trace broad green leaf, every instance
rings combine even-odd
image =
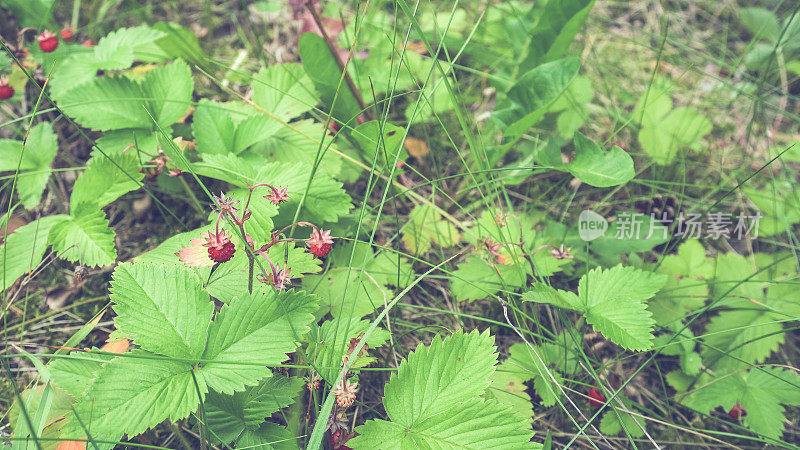
[[[315,297],[304,292],[287,291],[277,292],[273,290],[266,293],[257,292],[240,296],[222,307],[208,331],[208,338],[203,360],[209,361],[199,370],[209,387],[221,393],[230,393],[243,390],[245,386],[254,384],[272,373],[266,366],[279,364],[286,359],[286,353],[293,352],[304,334],[308,331],[318,305]]]
[[[92,204],[98,208],[104,207],[126,193],[138,189],[143,176],[140,172],[140,166],[135,154],[131,152],[114,158],[114,161],[102,155],[95,155],[87,163],[87,168],[78,178],[75,182],[70,200],[71,210],[77,210],[81,204]]]
[[[382,167],[388,171],[395,162],[404,160],[409,156],[402,144],[405,133],[405,129],[389,123],[382,123],[378,121],[370,121],[359,125],[352,132],[352,136],[357,142],[363,153],[365,161],[372,166],[375,160],[374,166],[379,169]]]
[[[110,227],[103,211],[91,204],[85,205],[73,211],[67,220],[62,221],[51,230],[50,239],[54,249],[59,253],[59,257],[88,266],[102,266],[112,264],[116,261],[117,254],[114,242],[115,238],[115,231]]]
[[[0,269],[2,273],[0,280],[0,286],[4,292],[9,287],[21,276],[31,271],[38,266],[48,245],[48,236],[52,228],[69,217],[65,215],[54,215],[44,217],[22,226],[9,235],[4,237],[4,242],[0,247]],[[6,227],[2,226],[2,232],[5,233]]]
[[[629,414],[620,410],[608,410],[604,415],[600,423],[600,430],[603,434],[610,435],[614,435],[622,433],[633,438],[642,438],[645,432],[642,428],[646,423],[645,419],[641,417]],[[621,418],[622,423],[619,422]]]
[[[495,400],[500,404],[510,409],[518,417],[527,421],[532,421],[533,413],[533,405],[530,396],[527,392],[527,387],[524,383],[525,380],[514,373],[505,369],[501,364],[492,376],[490,385],[486,393],[486,398],[490,398]]]
[[[299,448],[296,442],[296,437],[285,428],[279,425],[272,423],[264,423],[256,429],[246,429],[238,442],[237,448],[241,449],[264,450],[296,450]]]
[[[160,32],[164,33],[164,36],[158,39],[156,43],[166,54],[174,58],[179,58],[189,62],[200,67],[208,73],[213,73],[217,67],[211,64],[207,55],[200,46],[197,36],[193,32],[175,23],[158,22],[151,27]]]
[[[170,64],[159,66],[147,73],[142,84],[142,90],[148,101],[149,112],[161,127],[167,127],[173,124],[185,114],[191,104],[193,87],[194,87],[191,71],[187,64],[180,59]]]
[[[285,63],[271,66],[267,68],[262,68],[252,81],[253,91],[253,101],[263,109],[284,121],[289,120],[311,110],[319,101],[311,81],[301,64],[293,63]]]
[[[355,449],[370,448],[511,448],[534,448],[529,422],[516,416],[504,406],[493,400],[481,399],[490,383],[496,361],[492,336],[474,331],[468,334],[457,333],[443,340],[437,335],[429,347],[419,346],[401,365],[385,387],[384,406],[391,421],[370,420],[355,430],[361,434],[347,443]]]
[[[652,347],[652,330],[654,321],[646,309],[645,300],[650,298],[664,286],[666,276],[620,265],[607,270],[594,269],[582,277],[579,284],[579,297],[588,322],[608,338],[620,346],[633,350],[643,350]]]
[[[565,166],[569,172],[587,184],[597,187],[608,187],[623,184],[633,178],[635,174],[633,160],[627,152],[618,146],[614,146],[611,150],[605,151],[596,143],[577,131],[575,137],[575,150],[576,154],[574,160]]]
[[[533,434],[528,420],[520,418],[505,406],[494,401],[472,398],[451,408],[446,415],[439,417],[427,417],[408,426],[404,426],[397,422],[389,422],[381,420],[371,420],[355,429],[360,435],[351,440],[346,444],[356,450],[377,448],[386,449],[413,449],[422,448],[455,449],[473,448],[478,449],[535,449],[540,447],[531,441]]]
[[[40,384],[19,393],[29,418],[33,420],[37,417],[43,396],[51,395],[50,406],[47,415],[42,417],[44,428],[37,435],[39,442],[34,442],[29,431],[28,423],[21,414],[22,410],[19,399],[15,399],[8,412],[8,422],[13,428],[13,437],[26,439],[13,441],[6,446],[14,450],[36,448],[38,443],[43,450],[56,450],[55,444],[48,448],[48,444],[52,444],[57,441],[60,435],[64,414],[71,410],[74,400],[68,393],[61,389],[47,385]],[[49,438],[56,441],[48,441]]]
[[[198,360],[204,351],[206,336],[214,307],[197,276],[188,269],[176,266],[137,262],[120,264],[116,269],[111,284],[111,299],[114,304],[114,310],[117,315],[115,322],[120,334],[133,340],[136,344],[149,351],[181,359]]]
[[[352,207],[350,197],[342,188],[342,184],[323,174],[316,173],[307,194],[303,201],[303,219],[319,225],[324,222],[335,222],[342,216],[348,213]],[[256,177],[275,186],[288,187],[289,194],[292,198],[282,205],[279,212],[281,217],[291,214],[293,216],[295,210],[306,190],[311,173],[308,167],[300,164],[271,163],[263,166]]]
[[[145,109],[146,99],[139,84],[126,78],[120,77],[95,78],[92,82],[79,85],[56,98],[62,110],[82,125],[98,131],[116,130],[130,128],[152,129],[152,120]]]
[[[642,147],[654,160],[657,164],[666,165],[674,161],[679,151],[684,148],[696,143],[713,129],[711,121],[691,108],[678,108],[669,113],[666,117],[657,124],[645,126],[640,130],[638,138]]]
[[[202,154],[225,154],[229,152],[233,152],[234,147],[235,129],[235,125],[231,116],[231,112],[226,109],[224,104],[217,103],[206,99],[201,99],[193,115],[193,119],[192,128],[195,139],[197,151]]]
[[[392,287],[401,288],[410,282],[412,270],[410,263],[404,258],[399,258],[386,251],[374,253],[371,245],[359,242],[354,253],[353,245],[343,242],[335,245],[329,257],[334,262],[325,274],[306,277],[302,284],[304,288],[315,293],[321,300],[322,307],[317,314],[321,315],[329,311],[335,317],[350,317],[359,318],[385,305],[394,296]],[[352,263],[350,258],[353,253]]]
[[[30,128],[24,150],[22,141],[0,139],[0,171],[18,172],[15,191],[26,209],[32,209],[39,204],[51,172],[50,166],[56,155],[58,147],[57,137],[50,123],[42,122]]]
[[[456,245],[460,240],[460,234],[453,224],[444,220],[438,212],[426,204],[418,206],[415,206],[409,215],[406,225],[401,232],[402,240],[411,253],[416,254],[423,254],[431,249],[432,244],[436,244],[441,247],[450,247]]]
[[[236,393],[232,395],[221,394],[211,390],[207,395],[204,403],[206,424],[213,432],[212,437],[219,438],[222,442],[229,443],[236,439],[247,429],[255,430],[273,413],[293,403],[304,384],[301,378],[289,378],[282,376],[273,376],[262,380],[258,385],[249,388],[245,391]]]
[[[299,39],[298,48],[303,68],[316,87],[323,103],[329,109],[333,107],[332,116],[342,123],[347,123],[361,113],[360,107],[356,98],[342,79],[342,73],[323,38],[313,33],[303,33]]]
[[[703,358],[708,365],[728,370],[743,368],[751,364],[756,364],[764,362],[772,352],[777,351],[779,347],[784,341],[783,326],[764,311],[748,309],[721,311],[720,314],[711,318],[706,327],[703,340],[704,344],[702,353]],[[742,301],[740,305],[744,308],[748,308],[749,302]]]
[[[578,295],[562,290],[556,291],[563,298],[559,300],[554,299],[555,294],[550,289],[540,292],[544,288],[540,287],[524,298],[531,301],[543,301],[576,310],[585,314],[586,320],[616,344],[631,350],[643,350],[651,348],[653,336],[652,332],[654,321],[644,302],[661,289],[666,281],[666,276],[629,267],[618,266],[605,270],[597,268],[584,275],[579,282]]]
[[[466,334],[459,332],[445,339],[437,335],[428,347],[420,345],[401,365],[398,372],[394,373],[384,390],[384,406],[389,417],[395,422],[406,428],[410,428],[415,424],[443,413],[459,403],[481,395],[489,385],[491,376],[494,372],[497,358],[493,344],[494,340],[487,330],[481,334],[476,331]]]
[[[551,1],[545,2],[541,12],[542,17],[530,32],[530,39],[526,57],[519,66],[523,70],[529,70],[541,64],[553,61],[563,56],[580,30],[594,4],[594,0],[566,0],[564,1]]]
[[[196,376],[197,387],[192,376],[193,366],[189,363],[164,359],[144,351],[136,350],[125,355],[114,358],[101,369],[96,380],[76,405],[74,411],[66,415],[68,423],[64,430],[64,439],[70,437],[77,439],[86,436],[75,415],[87,426],[91,426],[93,436],[117,435],[121,433],[134,436],[154,427],[166,419],[174,421],[186,417],[198,407],[201,399],[198,395],[204,396],[208,390],[202,376]]]
[[[10,9],[20,24],[19,27],[38,27],[54,23],[51,11],[55,0],[7,0],[3,2],[3,7]]]
[[[470,301],[484,298],[505,289],[512,290],[519,288],[524,284],[527,276],[530,272],[530,267],[526,261],[521,261],[516,264],[508,265],[490,263],[478,257],[470,257],[463,263],[459,264],[457,269],[452,274],[451,288],[458,301]]]
[[[532,126],[541,120],[551,106],[565,90],[576,76],[580,67],[580,62],[578,58],[571,57],[546,63],[536,67],[523,75],[509,90],[507,94],[509,99],[514,103],[514,107],[504,111],[498,111],[495,115],[499,120],[507,125],[503,135],[518,138]]]
[[[249,116],[243,120],[237,125],[234,137],[234,146],[232,150],[235,154],[240,154],[248,148],[257,143],[268,139],[283,128],[278,122],[264,115],[255,115]]]
[[[303,282],[303,287],[310,290],[320,298],[322,307],[334,317],[360,318],[380,308],[392,300],[392,291],[390,291],[367,270],[347,267],[332,268],[323,274],[307,276]]]
[[[752,7],[738,9],[738,15],[744,26],[753,34],[753,38],[757,40],[763,38],[767,39],[774,44],[778,42],[781,34],[781,27],[773,12],[763,8]]]
[[[292,122],[289,127],[282,126],[241,154],[244,159],[260,165],[265,161],[273,161],[292,164],[301,163],[310,167],[314,164],[318,156],[318,152],[323,152],[322,157],[317,170],[321,173],[336,177],[341,173],[344,159],[324,147],[320,149],[318,139],[323,134],[322,124],[309,119]],[[338,146],[341,151],[342,144],[340,142]]]
[[[95,379],[99,371],[105,363],[112,359],[112,356],[96,354],[80,351],[70,352],[69,358],[60,358],[52,360],[48,365],[51,375],[54,384],[76,399],[81,398],[85,392]],[[94,348],[90,350],[98,350]]]
[[[744,373],[738,372],[723,375],[717,378],[701,377],[697,384],[700,388],[689,392],[680,402],[705,414],[720,405],[727,411],[737,402],[741,404],[747,412],[743,419],[743,424],[755,432],[770,438],[780,439],[786,419],[784,405],[794,406],[800,404],[800,378],[794,372],[776,367],[757,367]]]

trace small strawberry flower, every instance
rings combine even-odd
[[[589,402],[591,406],[596,407],[600,407],[604,405],[607,399],[605,395],[601,392],[594,388],[590,388],[589,393],[589,398],[590,396]]]
[[[229,261],[235,253],[235,247],[224,230],[220,230],[217,232],[203,232],[200,239],[192,239],[189,246],[183,248],[175,254],[179,257],[179,260],[192,267],[209,267],[217,263],[221,263]]]
[[[61,30],[60,34],[62,39],[65,41],[69,42],[73,40],[75,36],[74,34],[75,30],[74,28],[70,27]]]
[[[334,242],[332,238],[329,230],[321,230],[315,227],[306,243],[309,251],[317,257],[322,257],[328,255]]]
[[[268,200],[274,204],[277,205],[285,201],[291,199],[287,192],[289,188],[272,188],[270,193],[263,197]]]
[[[332,392],[336,397],[336,402],[339,407],[346,408],[352,405],[355,401],[358,390],[358,384],[343,380]]]
[[[9,85],[7,78],[0,78],[0,100],[5,100],[9,99],[13,96],[15,91],[13,87]]]
[[[59,42],[57,36],[53,33],[45,29],[37,38],[38,44],[43,53],[48,53],[53,52],[58,46]]]

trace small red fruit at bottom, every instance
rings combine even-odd
[[[61,30],[61,38],[65,41],[72,41],[74,38],[74,30],[70,27],[71,28],[66,28]]]
[[[57,48],[59,43],[58,39],[56,35],[49,31],[46,30],[37,37],[38,44],[43,53],[48,53],[53,52]]]
[[[5,79],[0,79],[0,100],[5,100],[9,99],[13,96],[15,91],[13,87],[11,87]]]
[[[82,43],[83,46],[88,47],[94,47],[95,45],[96,44],[92,41],[88,39]]]
[[[235,247],[232,242],[228,242],[223,244],[221,248],[209,247],[208,252],[209,258],[216,263],[223,263],[229,261],[235,253]]]
[[[328,255],[333,245],[325,243],[320,245],[311,244],[307,245],[310,252],[317,257],[322,257]]]
[[[728,413],[729,417],[733,418],[731,419],[737,420],[741,417],[743,417],[747,415],[747,413],[745,409],[741,404],[737,403],[731,408],[731,409]]]
[[[590,388],[589,393],[590,400],[589,398],[590,405],[596,407],[600,407],[604,405],[607,399],[605,395],[594,388]]]

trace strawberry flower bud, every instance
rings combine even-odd
[[[69,28],[62,29],[60,34],[63,40],[68,42],[73,40],[74,39],[74,35],[75,29],[71,27],[67,27]]]

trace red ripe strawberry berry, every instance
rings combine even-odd
[[[589,401],[591,406],[596,407],[600,407],[604,405],[607,399],[605,395],[601,392],[594,388],[590,388],[589,393],[589,397],[590,397]]]
[[[46,30],[37,37],[38,44],[43,53],[49,53],[54,51],[58,46],[59,42],[57,36],[51,32]]]
[[[316,228],[312,232],[310,237],[306,242],[309,251],[316,257],[322,257],[328,255],[334,242],[332,238],[329,230],[320,230]]]
[[[61,30],[61,37],[63,40],[68,42],[73,40],[75,36],[74,33],[74,28],[70,27]]]
[[[209,247],[208,252],[209,258],[213,261],[217,263],[223,263],[229,261],[235,253],[235,247],[232,242],[228,241],[219,247]]]
[[[9,85],[7,79],[3,78],[0,78],[0,100],[5,100],[9,99],[13,96],[15,91],[13,87]]]
[[[95,45],[96,44],[92,41],[88,39],[82,43],[83,46],[88,47],[94,47]]]

